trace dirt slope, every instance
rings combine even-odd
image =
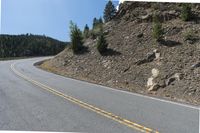
[[[114,20],[108,23],[104,24],[104,29],[110,50],[108,56],[101,56],[96,49],[96,40],[88,39],[86,40],[84,45],[88,47],[88,52],[80,55],[74,55],[69,47],[68,47],[53,59],[45,62],[41,65],[42,68],[65,76],[83,80],[116,88],[139,93],[160,97],[167,98],[177,101],[195,104],[200,104],[200,39],[199,41],[200,31],[199,17],[194,14],[199,14],[200,10],[199,5],[193,5],[193,13],[195,16],[192,21],[185,22],[180,19],[180,4],[171,4],[165,3],[159,4],[132,2],[126,2],[120,6],[118,13]],[[160,11],[160,18],[163,22],[164,34],[164,40],[160,43],[156,42],[152,37],[152,15],[155,10]],[[192,35],[193,39],[186,40],[185,37],[189,33]]]

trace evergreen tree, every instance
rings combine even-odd
[[[107,22],[111,20],[112,20],[116,13],[116,9],[114,5],[111,0],[109,0],[105,7],[104,12],[104,18],[105,22]]]
[[[103,24],[103,21],[101,16],[99,19],[99,24]]]
[[[89,28],[87,24],[86,23],[84,30],[83,34],[84,32],[84,38],[88,38],[89,36]]]
[[[181,17],[183,21],[189,21],[191,18],[192,13],[191,12],[191,5],[187,3],[186,3],[182,4],[182,6]]]
[[[72,49],[75,54],[79,52],[83,47],[83,39],[81,30],[78,28],[78,26],[71,21],[70,22],[70,32],[71,46]]]
[[[101,26],[103,23],[103,21],[101,17],[99,19],[95,18],[93,20],[93,29],[101,27]]]
[[[97,18],[95,17],[93,20],[93,30],[95,28],[98,22]]]
[[[105,37],[103,33],[103,29],[102,29],[97,41],[97,49],[101,55],[105,53],[107,49],[108,44],[107,43]]]
[[[9,57],[15,57],[34,56],[41,56],[50,55],[54,55],[62,51],[68,43],[61,42],[57,40],[51,38],[38,35],[33,35],[26,34],[22,35],[0,35],[0,58]]]
[[[153,17],[153,37],[158,41],[160,41],[161,40],[163,36],[162,23],[161,23],[157,14],[156,13]]]
[[[98,19],[95,17],[93,20],[93,29],[94,29],[99,26],[103,24],[103,21],[101,17]]]

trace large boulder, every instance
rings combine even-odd
[[[154,68],[153,70],[152,68],[152,76],[153,78],[157,78],[159,75],[159,70]]]
[[[158,78],[160,72],[159,71],[159,70],[154,68],[153,70],[152,68],[152,75],[149,79],[148,77],[147,85],[148,91],[157,91],[161,86],[160,87],[159,83],[156,82],[156,78]]]
[[[154,79],[155,78],[152,77],[148,78],[147,84],[147,88],[149,88],[155,84]]]

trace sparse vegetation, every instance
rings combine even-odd
[[[160,41],[162,39],[163,35],[162,23],[161,23],[159,19],[158,14],[154,14],[153,19],[153,38],[157,39],[156,40],[156,41]]]
[[[91,31],[91,35],[93,39],[96,39],[101,33],[100,34],[101,30],[101,27],[98,27],[96,28]]]
[[[186,3],[182,4],[181,8],[182,7],[181,13],[181,17],[183,21],[189,21],[191,18],[192,13],[191,12],[191,4]]]
[[[113,18],[116,14],[116,9],[114,5],[111,0],[109,0],[105,7],[104,12],[104,18],[105,22],[107,22],[113,19]]]
[[[101,30],[103,26],[103,21],[101,17],[98,19],[94,18],[93,23],[93,28],[90,32],[91,37],[94,39],[96,39],[100,34]]]
[[[81,30],[78,28],[78,26],[71,21],[70,22],[70,32],[71,46],[72,49],[75,54],[82,50],[83,46],[83,39]]]

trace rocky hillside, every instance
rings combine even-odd
[[[200,104],[200,39],[199,41],[200,33],[200,25],[199,21],[200,7],[197,3],[192,5],[192,20],[185,22],[180,18],[181,10],[181,4],[134,2],[124,2],[120,7],[113,21],[104,24],[104,30],[109,49],[106,55],[103,56],[99,54],[96,48],[96,39],[87,39],[84,44],[88,48],[87,52],[75,56],[69,47],[52,59],[45,62],[41,65],[42,68],[60,74],[70,77],[108,86],[133,92],[159,97],[165,98],[181,102],[184,102],[196,104]],[[159,18],[162,22],[164,33],[164,39],[160,42],[155,41],[152,36],[152,22],[153,14],[155,11],[159,12]]]

